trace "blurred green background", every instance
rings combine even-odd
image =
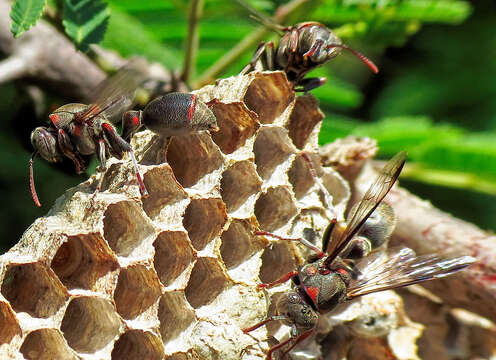
[[[496,92],[496,2],[492,0],[465,1],[459,0],[313,0],[288,18],[287,25],[306,20],[321,21],[336,31],[345,43],[365,54],[379,66],[381,72],[376,76],[356,58],[344,53],[310,75],[328,77],[327,85],[313,91],[326,114],[320,139],[322,144],[349,134],[370,136],[379,140],[380,157],[386,158],[403,149],[409,150],[409,160],[400,183],[442,209],[490,230],[496,229]],[[76,176],[71,163],[54,164],[38,161],[35,166],[37,190],[44,206],[40,209],[32,204],[28,186],[28,162],[32,149],[29,138],[32,129],[46,122],[46,117],[37,117],[30,94],[39,90],[26,83],[19,82],[0,84],[0,110],[3,120],[3,127],[0,137],[1,224],[0,251],[4,252],[14,244],[34,219],[45,214],[56,199],[68,188],[84,180],[87,176]],[[114,0],[109,2],[110,18],[102,47],[118,51],[122,56],[143,55],[170,68],[180,69],[183,62],[183,50],[187,29],[188,0]],[[203,78],[207,70],[259,25],[248,17],[247,10],[230,0],[205,0],[202,18],[199,25],[200,43],[193,84]],[[217,77],[237,74],[251,57],[254,47],[250,47]],[[270,15],[285,1],[253,0],[249,4]],[[50,105],[59,105],[65,102],[63,94],[46,94]],[[264,38],[277,40],[277,35],[269,32]]]

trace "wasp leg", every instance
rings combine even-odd
[[[148,196],[148,193],[141,176],[139,172],[138,165],[131,145],[118,135],[113,126],[108,123],[103,123],[102,126],[105,136],[108,141],[114,152],[121,156],[123,153],[127,152],[130,156],[133,162],[135,173],[139,187],[140,192],[142,197]]]
[[[274,286],[285,282],[289,280],[298,275],[298,271],[296,270],[286,274],[282,277],[270,283],[262,283],[257,285],[257,289],[270,288]]]
[[[262,57],[262,62],[265,70],[269,70],[274,71],[275,69],[275,56],[274,43],[272,42],[268,42],[265,48],[264,57]]]
[[[59,129],[57,133],[57,142],[60,150],[62,154],[70,159],[74,162],[76,169],[76,174],[80,174],[85,171],[86,167],[82,158],[78,154],[75,150],[70,138],[67,134],[63,129]]]
[[[96,188],[96,192],[100,192],[102,187],[103,181],[104,176],[103,175],[107,168],[106,163],[106,146],[105,141],[102,137],[99,140],[98,146],[99,144],[99,150],[97,154],[100,162],[99,168],[98,166],[97,171],[101,172],[102,174]]]
[[[256,65],[257,61],[261,59],[262,56],[266,50],[267,45],[266,43],[262,41],[258,46],[253,55],[252,58],[248,64],[244,67],[240,73],[242,75],[244,75],[254,70]]]
[[[262,326],[271,321],[277,321],[286,320],[289,318],[285,315],[273,315],[262,321],[253,326],[247,328],[243,328],[242,330],[244,333],[248,333]]]
[[[129,142],[132,136],[139,130],[142,125],[142,112],[140,111],[131,110],[124,113],[122,117],[122,134],[121,136],[124,140]]]
[[[327,79],[325,77],[321,77],[319,78],[309,78],[303,79],[299,81],[295,84],[295,89],[293,89],[297,92],[304,92],[306,93],[325,84]]]
[[[270,348],[268,352],[267,353],[267,360],[272,360],[272,353],[277,350],[291,342],[293,342],[289,348],[282,353],[282,357],[281,358],[283,357],[299,343],[309,337],[313,331],[313,329],[311,329],[298,336],[293,336],[286,340]]]
[[[325,256],[325,252],[324,254],[319,248],[315,246],[307,240],[303,238],[285,238],[272,233],[267,232],[263,231],[257,231],[256,230],[255,235],[269,236],[275,238],[279,240],[290,241],[294,241],[299,242],[303,245],[316,252],[316,253],[319,259]]]

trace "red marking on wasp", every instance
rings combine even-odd
[[[305,287],[305,290],[306,292],[310,297],[315,304],[317,304],[317,298],[319,294],[319,288],[317,287],[313,287],[314,286],[310,287]]]
[[[82,134],[82,130],[80,126],[79,125],[75,125],[74,128],[74,134],[77,136],[81,136]]]
[[[187,124],[189,124],[194,114],[198,97],[197,96],[193,94],[191,97],[191,103],[188,109],[187,118]]]
[[[496,275],[484,275],[483,277],[482,275],[482,280],[489,281],[496,281]]]
[[[347,271],[344,269],[340,268],[336,271],[339,273],[343,275],[348,275],[348,271]]]
[[[315,267],[311,266],[312,267],[308,267],[306,270],[307,274],[309,275],[313,275],[317,273],[317,269]]]
[[[52,123],[56,126],[58,121],[59,121],[59,115],[57,114],[50,114],[49,117]]]
[[[138,125],[139,123],[139,118],[138,116],[134,116],[132,119],[132,121],[134,125]]]

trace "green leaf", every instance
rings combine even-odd
[[[10,13],[11,21],[12,19],[11,30],[12,34],[17,38],[18,37],[36,23],[41,16],[47,0],[16,0],[13,5]]]
[[[106,4],[100,0],[64,0],[63,22],[66,32],[80,50],[86,52],[89,48],[89,44],[102,42],[108,24],[109,16],[109,11]]]

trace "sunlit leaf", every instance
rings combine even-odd
[[[14,37],[18,37],[36,23],[41,16],[47,0],[16,0],[13,5],[10,13],[10,17],[12,21],[11,27],[11,31]]]

